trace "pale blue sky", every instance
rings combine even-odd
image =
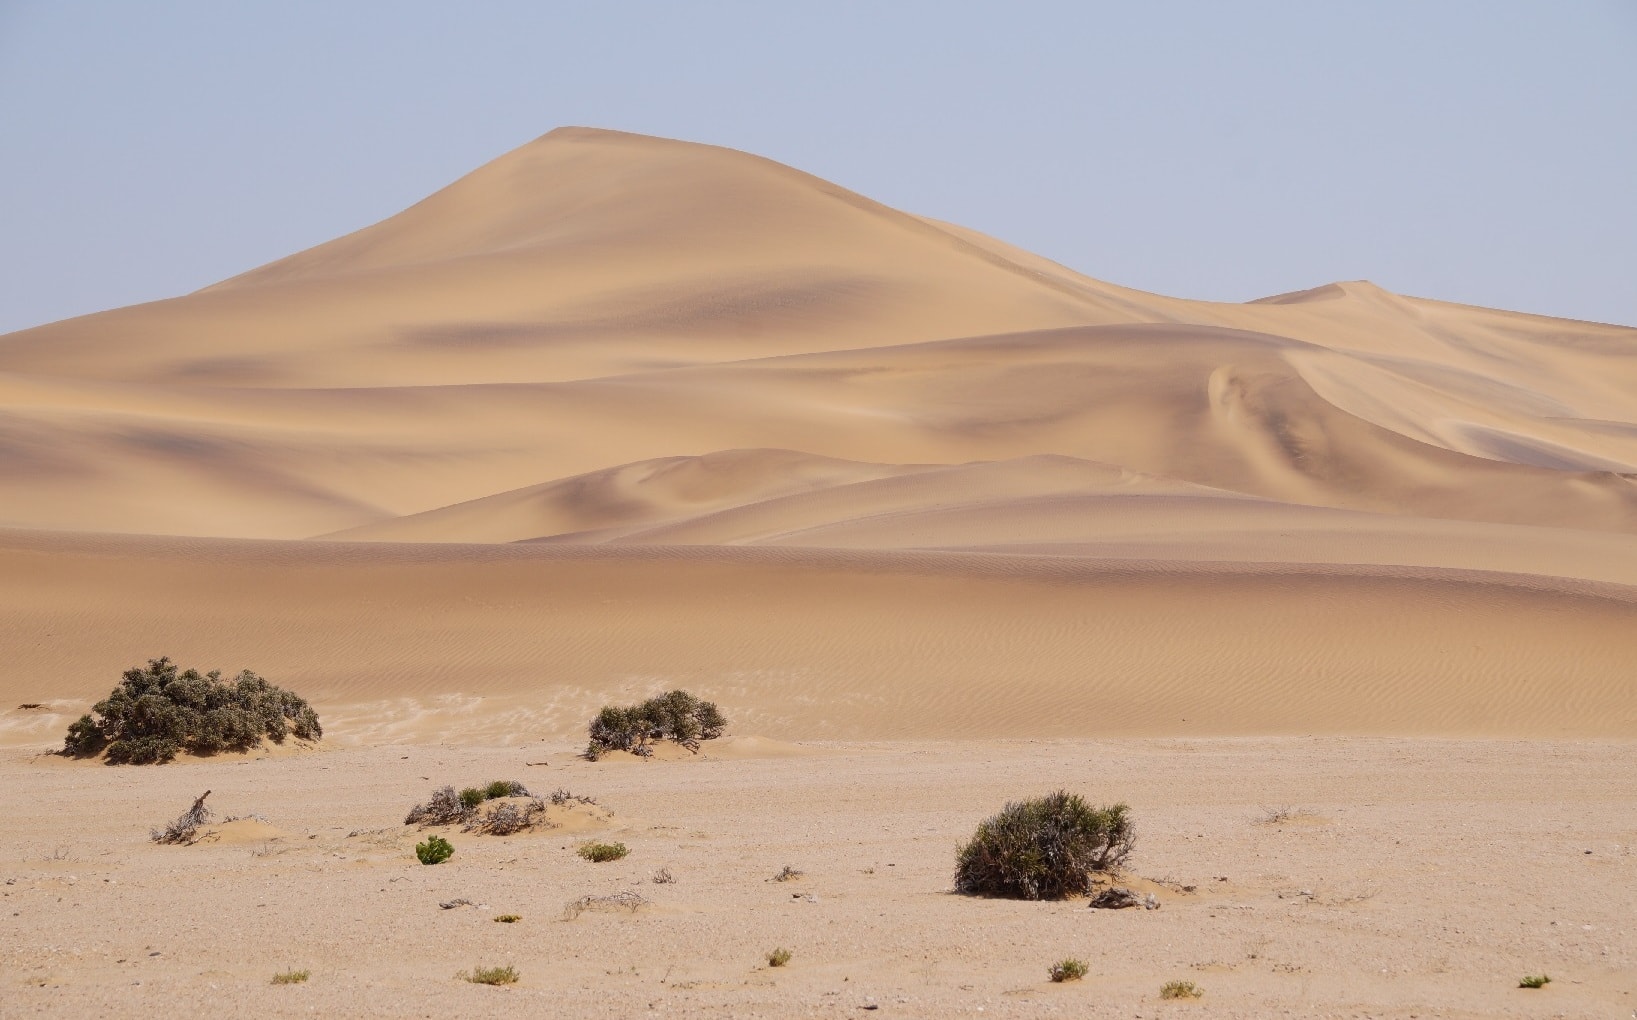
[[[575,3],[115,2],[0,0],[0,331],[188,291],[383,218],[503,152],[561,124],[587,124],[728,145],[782,160],[904,209],[972,226],[1111,282],[1188,297],[1239,300],[1355,277],[1415,295],[1637,325],[1637,1],[1222,2]]]

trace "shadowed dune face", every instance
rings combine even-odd
[[[12,528],[0,597],[46,698],[88,698],[125,664],[185,647],[308,677],[340,705],[484,697],[489,708],[429,709],[431,719],[507,736],[621,690],[681,681],[758,708],[770,732],[884,735],[1029,734],[1039,709],[1059,732],[1156,732],[1186,713],[1227,731],[1474,730],[1628,733],[1637,727],[1618,664],[1637,567],[1637,330],[1441,304],[1350,281],[1238,305],[1186,301],[1110,286],[968,230],[904,214],[771,161],[706,146],[579,128],[558,130],[493,162],[391,219],[194,294],[0,336],[0,528]],[[119,609],[142,563],[182,571],[188,592],[232,591],[227,603],[177,601],[136,627]],[[289,541],[289,553],[129,538],[109,547],[58,545],[25,529]],[[463,607],[493,606],[482,627],[420,642],[403,637],[404,622],[459,618]],[[562,594],[571,577],[600,592],[599,554],[641,612]],[[903,725],[895,708],[936,692],[948,702]],[[1063,582],[1056,571],[1112,561],[1143,564]],[[419,584],[459,595],[391,613]],[[449,560],[421,561],[415,545],[458,543]],[[358,708],[359,733],[402,735]],[[739,561],[727,546],[770,546],[767,560]],[[24,575],[63,586],[52,603]],[[377,609],[351,617],[335,592]],[[517,569],[558,594],[530,595]],[[822,568],[797,550],[837,550]],[[196,641],[215,604],[227,617]],[[650,648],[627,656],[617,631]],[[903,580],[905,562],[939,580]],[[726,622],[701,607],[735,606]]]

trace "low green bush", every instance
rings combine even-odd
[[[474,967],[471,971],[463,972],[457,975],[460,979],[473,983],[489,985],[503,985],[515,983],[521,978],[515,967],[509,965],[504,967]]]
[[[1170,981],[1161,987],[1160,997],[1167,1000],[1186,999],[1196,999],[1203,996],[1204,991],[1192,981],[1178,981]]]
[[[94,705],[92,711],[69,725],[63,753],[83,758],[105,752],[108,764],[154,764],[171,762],[180,751],[203,755],[226,751],[249,751],[265,738],[279,744],[292,734],[302,740],[319,740],[323,732],[316,713],[304,700],[247,670],[226,681],[217,670],[202,674],[192,669],[181,671],[168,658],[151,659],[145,668],[129,668],[108,697]]]
[[[1550,977],[1544,974],[1538,975],[1527,975],[1520,979],[1519,984],[1519,988],[1538,989],[1551,982]]]
[[[599,863],[621,859],[628,855],[629,850],[624,843],[612,843],[592,842],[580,846],[577,852],[582,858],[595,863]]]
[[[425,841],[417,844],[415,850],[417,857],[423,865],[434,865],[442,863],[451,858],[454,852],[452,844],[442,837],[433,835]]]
[[[1086,894],[1091,888],[1091,873],[1112,870],[1122,864],[1134,844],[1135,832],[1127,804],[1092,809],[1080,796],[1059,791],[1045,797],[1007,804],[1002,811],[982,822],[969,842],[958,848],[954,884],[957,892],[1035,900]]]
[[[782,967],[788,964],[793,954],[787,949],[781,947],[775,949],[768,953],[767,957],[767,961],[770,967]]]
[[[675,690],[633,706],[605,706],[591,723],[586,757],[595,760],[612,750],[624,750],[643,757],[651,755],[653,741],[669,739],[694,751],[698,750],[700,742],[718,737],[726,727],[726,720],[714,703],[703,701],[686,691]]]
[[[280,985],[305,983],[309,978],[311,973],[307,970],[289,970],[275,974],[271,980],[271,984]]]

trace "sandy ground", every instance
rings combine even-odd
[[[138,770],[37,759],[14,749],[0,763],[0,809],[7,819],[1,892],[5,1014],[162,1016],[854,1016],[873,1004],[892,1016],[1556,1017],[1627,1016],[1637,1007],[1637,826],[1630,743],[1287,738],[938,742],[770,747],[680,761],[585,763],[560,744],[501,749],[408,745]],[[954,844],[1004,801],[1061,786],[1132,805],[1141,833],[1130,871],[1163,901],[1160,910],[1089,911],[1082,900],[1039,904],[966,898],[949,892]],[[455,858],[432,868],[417,863],[402,814],[436,785],[505,777],[594,796],[615,814],[608,830],[499,838],[452,834]],[[145,835],[208,788],[221,814],[258,812],[283,836],[230,843],[156,847]],[[629,891],[649,906],[563,918],[569,901]],[[461,969],[513,964],[522,981],[503,990],[457,980]],[[626,860],[591,865],[573,851],[590,836],[627,843]],[[1046,967],[1068,955],[1090,965],[1085,981],[1053,986]],[[1160,1002],[1161,984],[1191,979],[1206,992],[1196,1003]],[[305,985],[271,986],[274,972],[310,969]],[[1539,992],[1516,988],[1521,975],[1546,972],[1553,982]],[[781,945],[794,954],[786,969],[767,968],[763,955]],[[769,881],[786,864],[806,873],[790,882]],[[1284,823],[1263,820],[1279,805],[1298,812]],[[457,897],[480,905],[441,910]],[[664,867],[675,883],[650,881]]]
[[[729,149],[569,127],[506,154],[393,218],[196,293],[0,336],[0,870],[0,1015],[854,1015],[1367,1016],[1631,1016],[1637,784],[1637,330],[1409,298],[1357,280],[1231,305],[1148,294],[1097,281],[968,229],[899,212],[788,167]],[[126,669],[161,655],[200,669],[253,670],[311,700],[327,728],[322,751],[127,770],[40,756]],[[1118,913],[950,896],[952,846],[1005,800],[1063,786],[1132,804],[1143,828],[1135,879],[1163,909]],[[420,867],[401,817],[435,785],[499,778],[596,795],[632,856],[593,866],[572,853],[579,831],[498,840],[458,834],[452,863]],[[744,738],[680,762],[586,764],[572,757],[596,708],[681,686],[719,702]],[[154,847],[145,836],[207,789],[220,813],[250,815],[197,847]],[[634,889],[651,904],[562,920],[566,901]],[[503,991],[456,981],[460,968],[512,963],[524,979]],[[1045,968],[1068,954],[1091,964],[1086,981],[1052,987]],[[1159,1003],[1166,980],[1203,985],[1198,1003]],[[271,987],[284,968],[311,969],[307,984]],[[1280,804],[1305,811],[1281,825],[1256,820]],[[758,963],[780,944],[795,953],[788,969]],[[1518,977],[1545,971],[1551,986],[1519,991]]]

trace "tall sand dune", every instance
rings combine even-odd
[[[0,698],[75,712],[145,656],[259,671],[315,700],[341,740],[504,738],[571,731],[600,702],[682,684],[737,707],[748,726],[772,736],[918,737],[1114,733],[1637,733],[1637,330],[1448,304],[1345,281],[1237,305],[1181,300],[1108,285],[972,231],[900,212],[793,169],[730,149],[566,127],[499,158],[393,218],[189,295],[0,336],[0,630],[14,655]],[[39,712],[0,715],[0,742],[42,740]]]

